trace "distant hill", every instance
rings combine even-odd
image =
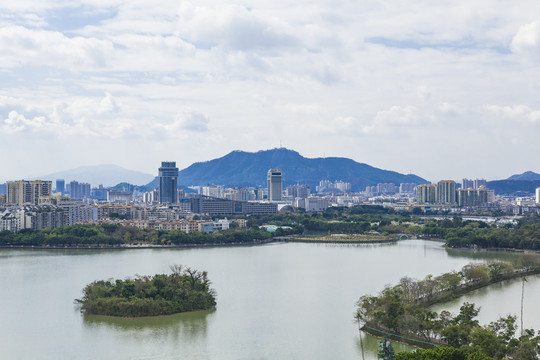
[[[516,180],[527,181],[540,181],[540,174],[530,171],[528,171],[521,174],[512,175],[512,176],[507,179],[507,180],[518,181]]]
[[[123,168],[119,166],[110,164],[108,165],[84,166],[43,176],[36,177],[36,179],[55,181],[57,179],[64,179],[67,183],[73,180],[80,182],[86,182],[90,184],[94,187],[101,183],[106,187],[115,185],[124,182],[132,184],[146,184],[154,179],[154,175],[144,173]]]
[[[487,188],[495,191],[495,194],[500,195],[528,196],[529,196],[535,193],[535,189],[540,186],[540,180],[535,181],[517,180],[498,180],[494,181],[487,181]]]
[[[511,175],[507,180],[502,180],[488,181],[487,187],[495,191],[495,194],[502,195],[525,196],[529,196],[535,193],[535,189],[540,186],[540,174],[530,171],[528,171],[521,174]]]
[[[428,181],[415,175],[405,175],[393,171],[383,170],[346,158],[337,157],[319,158],[306,158],[295,151],[283,148],[254,152],[234,151],[220,158],[204,162],[195,163],[179,172],[178,183],[186,186],[216,184],[230,186],[257,186],[266,187],[266,175],[269,168],[282,169],[284,187],[293,184],[306,184],[314,189],[320,180],[342,180],[351,183],[353,190],[364,190],[365,186],[380,183],[429,183]],[[157,178],[152,183],[147,185],[157,186]]]

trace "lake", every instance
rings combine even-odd
[[[2,358],[9,359],[288,359],[361,359],[359,333],[353,318],[355,303],[361,295],[378,293],[387,284],[396,284],[402,276],[420,278],[459,269],[469,262],[511,258],[519,255],[505,252],[475,252],[446,250],[439,241],[408,240],[392,244],[350,245],[279,243],[254,246],[176,249],[62,250],[0,249],[0,344]],[[73,300],[81,297],[83,287],[92,281],[169,272],[171,264],[180,264],[207,271],[217,293],[217,310],[153,318],[123,319],[82,315]],[[517,314],[514,301],[522,293],[520,280],[485,290],[484,301],[498,304],[495,311],[483,304],[482,319],[494,320],[507,309]],[[375,338],[363,335],[366,359],[375,359],[378,344]],[[536,277],[527,282],[526,294],[532,299],[540,293],[540,283]],[[539,327],[540,319],[535,319],[531,300],[526,325]],[[508,294],[508,300],[501,301],[502,294]],[[406,347],[395,343],[397,351]],[[457,309],[460,305],[456,302],[450,305]]]

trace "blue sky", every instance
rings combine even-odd
[[[378,167],[406,173],[412,172],[430,180],[472,178],[498,179],[529,170],[540,172],[538,157],[540,150],[540,3],[529,1],[367,1],[232,1],[42,0],[19,0],[0,4],[0,154],[0,181],[35,176],[84,165],[111,163],[152,174],[162,160],[175,160],[181,168],[237,150],[255,151],[284,145],[308,157],[343,156]]]

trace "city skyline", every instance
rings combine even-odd
[[[540,172],[535,156],[539,153],[540,107],[536,77],[540,74],[540,4],[520,0],[500,7],[493,1],[434,3],[414,1],[386,6],[378,2],[349,3],[280,1],[271,3],[207,1],[203,3],[164,1],[146,3],[112,0],[105,3],[82,0],[67,3],[49,0],[32,0],[0,4],[0,47],[4,55],[0,61],[0,154],[18,153],[2,159],[2,171],[16,180],[83,165],[114,164],[152,174],[157,160],[174,157],[179,168],[224,155],[233,150],[256,151],[283,145],[310,157],[339,156],[402,173],[414,173],[429,179],[502,178],[528,171]]]
[[[154,179],[159,177],[159,170],[147,174],[134,170],[125,168],[118,165],[106,164],[101,164],[94,167],[90,166],[80,166],[73,169],[66,169],[57,173],[53,173],[45,175],[21,177],[18,178],[4,172],[0,173],[0,184],[10,181],[27,180],[66,180],[62,178],[67,176],[67,180],[81,180],[90,182],[92,186],[97,186],[105,183],[101,180],[88,181],[86,179],[90,173],[93,179],[97,179],[96,170],[103,171],[111,171],[109,174],[119,179],[105,185],[108,186],[113,186],[123,182],[129,182],[129,178],[120,178],[117,176],[130,176],[125,174],[131,174],[139,179],[143,176],[147,176],[146,181],[139,181],[131,182],[132,185],[145,185]],[[478,183],[485,185],[486,181],[501,180],[505,180],[512,176],[520,175],[522,174],[512,174],[505,178],[495,179],[486,179],[482,176],[468,179],[468,174],[451,179],[447,178],[442,178],[428,179],[433,183],[442,180],[453,180],[461,184],[465,187],[478,188]],[[268,150],[260,150],[263,151],[271,151],[279,149],[291,150],[284,148],[275,148]],[[69,176],[65,173],[72,171],[76,174]],[[178,167],[179,172],[186,169],[192,164],[183,169]],[[395,171],[392,169],[386,169],[384,170]],[[202,161],[204,163],[212,160]],[[426,184],[431,183],[427,180]],[[527,174],[532,171],[526,171]],[[422,174],[413,174],[420,176]]]

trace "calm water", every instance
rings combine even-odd
[[[413,240],[392,244],[368,245],[276,244],[245,247],[186,249],[144,249],[104,251],[68,250],[0,250],[0,354],[3,359],[304,359],[361,359],[359,335],[353,316],[357,299],[364,294],[375,294],[387,284],[396,284],[402,276],[421,278],[430,273],[434,275],[457,269],[472,261],[515,256],[507,253],[482,252],[476,253],[444,250],[438,242]],[[83,316],[74,304],[86,284],[95,280],[161,273],[169,273],[170,264],[181,264],[208,271],[218,295],[216,311],[144,319],[118,319],[95,316]],[[489,302],[488,293],[498,294],[496,311],[487,309],[489,321],[494,320],[507,304],[499,299],[502,294],[518,292],[508,298],[519,297],[521,289],[518,281],[485,292],[485,301]],[[373,337],[364,337],[367,359],[376,359],[377,341]],[[534,295],[532,287],[540,287],[540,282],[532,279],[528,283],[531,306],[540,289]]]

